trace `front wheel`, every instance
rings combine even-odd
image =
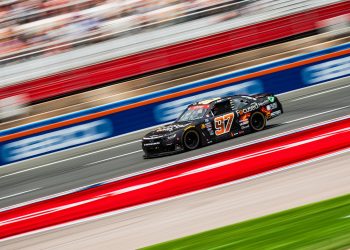
[[[183,137],[183,144],[186,150],[193,150],[199,147],[200,143],[200,138],[199,133],[195,130],[188,130],[190,131],[186,131]]]
[[[252,114],[250,118],[250,126],[251,128],[254,132],[263,130],[265,128],[266,124],[266,118],[264,114],[260,112],[256,112]]]

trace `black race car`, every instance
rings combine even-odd
[[[186,150],[193,150],[199,147],[238,136],[250,132],[260,131],[264,129],[266,125],[266,121],[282,114],[283,112],[282,106],[277,97],[271,94],[259,94],[250,96],[241,95],[237,96],[231,96],[220,98],[215,98],[191,104],[187,108],[174,123],[163,126],[147,134],[142,140],[142,148],[145,153],[144,157],[148,158],[165,155]]]

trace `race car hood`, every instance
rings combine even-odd
[[[145,137],[149,138],[162,136],[166,136],[180,130],[182,130],[187,127],[192,125],[192,123],[190,122],[176,122],[171,124],[163,126],[162,126],[151,132],[146,135]]]

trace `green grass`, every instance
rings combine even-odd
[[[167,249],[189,249],[193,250],[198,249],[255,249],[289,249],[293,250],[300,249],[315,249],[319,250],[328,249],[350,249],[350,195],[346,195],[341,197],[285,211],[259,218],[220,228],[175,240],[144,248],[148,250]]]

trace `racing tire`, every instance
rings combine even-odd
[[[254,112],[251,116],[249,121],[250,123],[251,130],[255,132],[263,130],[266,126],[266,118],[264,114],[260,112]]]
[[[189,130],[185,132],[183,138],[183,145],[185,149],[186,150],[193,150],[199,147],[200,145],[200,137],[199,133],[195,130]]]

